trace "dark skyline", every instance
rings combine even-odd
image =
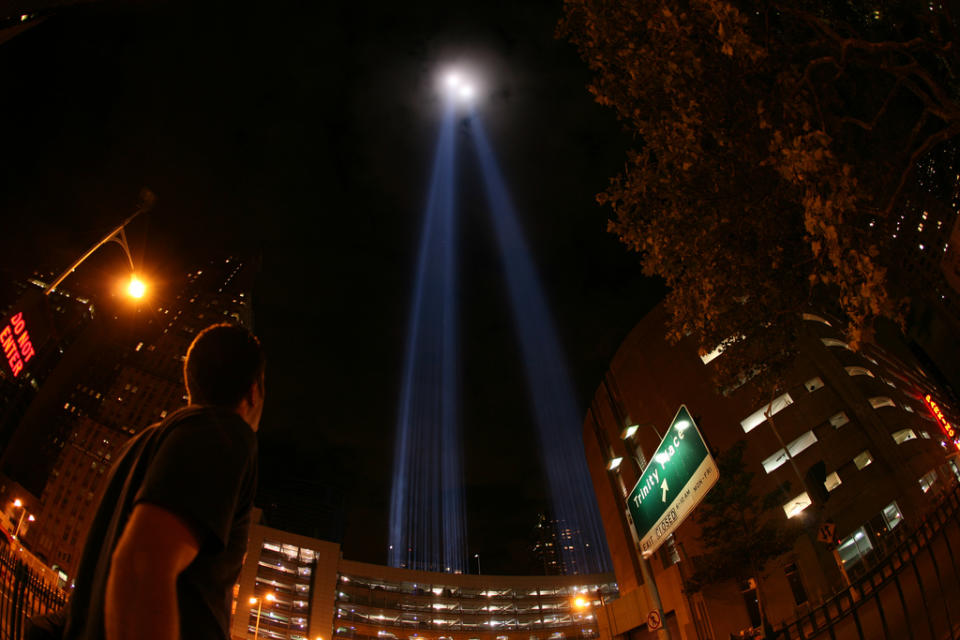
[[[585,87],[589,74],[571,46],[552,37],[562,6],[554,2],[335,6],[289,4],[211,8],[149,3],[96,3],[66,9],[0,46],[0,71],[7,97],[0,107],[7,127],[0,179],[0,208],[17,229],[0,239],[2,277],[22,276],[29,267],[61,268],[131,210],[142,185],[158,193],[158,206],[130,229],[135,256],[149,275],[174,277],[190,266],[228,253],[263,260],[255,303],[256,327],[270,354],[267,407],[261,434],[261,482],[267,487],[279,473],[309,474],[319,467],[341,469],[349,489],[344,551],[350,559],[384,563],[397,400],[420,224],[439,118],[435,76],[450,63],[465,62],[481,71],[485,92],[479,109],[501,163],[566,350],[582,411],[619,343],[660,294],[660,286],[642,277],[637,260],[605,230],[607,214],[593,199],[619,167],[628,140],[610,112],[595,104]],[[537,511],[547,507],[537,446],[503,278],[475,162],[462,134],[460,158],[462,381],[470,558],[480,552],[485,573],[524,571]],[[107,249],[88,269],[124,268],[122,253]]]

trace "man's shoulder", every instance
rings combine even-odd
[[[160,430],[174,430],[180,435],[186,437],[194,436],[199,437],[225,438],[233,442],[239,442],[251,447],[256,445],[256,435],[248,423],[236,413],[228,409],[210,406],[196,405],[188,405],[178,410],[166,418],[162,423],[158,423],[155,427]]]

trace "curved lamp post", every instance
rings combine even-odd
[[[127,218],[83,254],[54,280],[44,291],[44,295],[49,295],[81,264],[102,246],[110,242],[116,242],[122,247],[128,259],[132,273],[130,282],[127,291],[132,297],[139,298],[145,294],[145,284],[135,276],[135,269],[125,234],[125,227],[140,214],[151,209],[156,201],[156,196],[148,189],[142,189],[141,194],[141,201],[134,213]]]

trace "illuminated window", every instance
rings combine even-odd
[[[793,518],[807,508],[812,502],[807,492],[803,492],[782,506],[787,518]]]
[[[726,348],[735,341],[732,337],[725,340],[718,345],[710,352],[706,354],[701,354],[700,357],[704,365],[705,365],[721,355]]]
[[[861,470],[868,466],[872,463],[873,459],[871,454],[868,450],[864,450],[853,459],[854,464],[856,465],[858,470]]]
[[[808,431],[788,444],[787,450],[792,458],[812,445],[817,439],[812,431]],[[787,455],[784,449],[780,449],[761,463],[768,474],[783,465],[787,459]]]
[[[901,523],[903,519],[899,507],[895,501],[892,502],[883,509],[882,514],[888,530],[892,530]]]
[[[824,486],[828,491],[832,491],[839,487],[842,483],[841,479],[839,476],[838,472],[835,471],[827,475],[824,481]]]
[[[840,541],[837,551],[845,567],[854,565],[862,561],[874,548],[863,527],[861,527],[847,537]]]
[[[896,405],[894,401],[891,398],[883,396],[877,396],[869,399],[870,404],[874,409],[878,409],[884,407],[895,407]]]
[[[822,338],[821,341],[825,346],[830,347],[841,347],[848,350],[852,350],[850,346],[846,343],[841,340],[833,338]]]
[[[864,367],[856,366],[848,366],[844,368],[850,377],[864,375],[872,378],[874,375],[870,370]]]
[[[937,474],[935,469],[930,471],[918,480],[922,491],[926,494],[930,489],[937,481]]]
[[[909,429],[903,429],[893,433],[892,436],[897,444],[901,444],[907,441],[918,438],[916,434],[913,430],[908,428]]]
[[[741,425],[745,433],[749,432],[760,424],[765,421],[767,417],[778,413],[793,403],[793,400],[789,393],[785,393],[775,399],[769,404],[762,407],[746,418],[741,421]]]
[[[947,464],[957,479],[960,482],[960,467],[954,459],[950,459]]]
[[[838,428],[850,422],[849,418],[845,412],[840,412],[833,415],[829,420],[830,424],[836,428]]]
[[[822,317],[821,316],[809,313],[802,313],[802,320],[817,322],[823,324],[827,326],[832,326],[831,323]]]
[[[820,377],[815,377],[808,380],[804,383],[804,386],[808,392],[813,392],[823,387],[824,383]]]

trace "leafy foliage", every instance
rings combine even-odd
[[[894,212],[913,183],[916,164],[960,132],[960,107],[953,70],[957,69],[956,24],[938,1],[922,6],[907,2],[844,3],[711,0],[620,2],[616,0],[565,0],[565,13],[557,33],[574,43],[594,74],[590,89],[599,103],[613,108],[635,142],[623,170],[597,199],[613,208],[609,229],[641,256],[646,273],[664,278],[671,291],[667,300],[671,340],[694,335],[704,354],[726,341],[726,354],[719,362],[721,383],[730,384],[760,361],[776,373],[795,355],[801,312],[816,305],[847,319],[847,338],[853,347],[870,338],[872,322],[880,316],[901,320],[905,303],[890,288]]]
[[[698,507],[695,516],[701,530],[701,541],[707,553],[694,559],[695,572],[688,581],[688,587],[697,590],[704,585],[732,579],[744,581],[750,578],[760,579],[766,565],[771,560],[790,550],[800,530],[787,524],[781,511],[774,509],[784,501],[788,486],[763,498],[757,496],[752,489],[754,473],[747,470],[743,461],[745,442],[741,441],[717,458],[720,479]]]

